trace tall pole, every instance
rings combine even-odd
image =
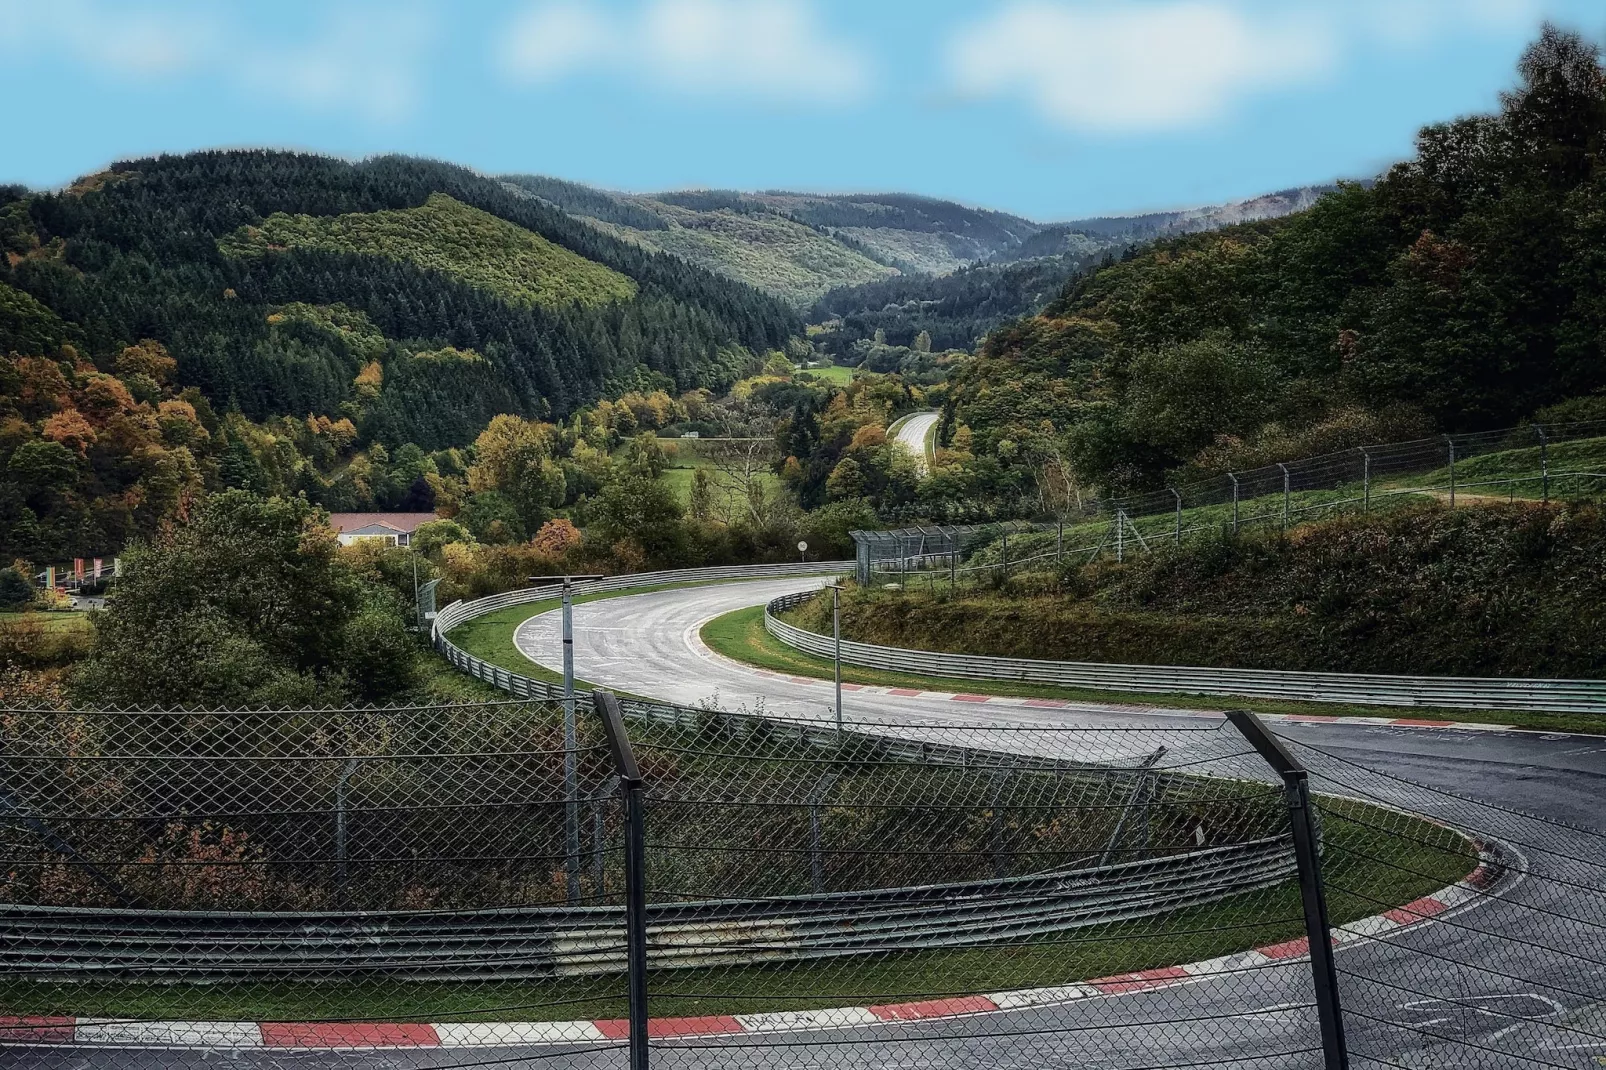
[[[833,584],[833,624],[834,658],[835,708],[836,727],[840,734],[844,726],[843,715],[841,666],[840,587]]]
[[[577,902],[581,896],[579,808],[577,776],[577,752],[578,748],[573,659],[572,578],[565,575],[562,587],[562,633],[564,752],[564,821],[567,895],[569,902]]]
[[[1175,522],[1174,541],[1175,545],[1180,546],[1183,523],[1183,500],[1179,491],[1174,488],[1169,488],[1175,497]]]
[[[1229,471],[1228,476],[1232,484],[1232,533],[1237,534],[1239,530],[1239,481],[1237,476]]]
[[[619,777],[625,804],[625,885],[629,1058],[629,1070],[648,1070],[649,1050],[648,1019],[645,827],[646,823],[644,783],[631,748],[617,697],[607,691],[596,691],[594,701]]]
[[[1282,527],[1286,530],[1289,520],[1290,476],[1286,463],[1279,463],[1278,467],[1282,470],[1283,482]]]
[[[1548,452],[1548,438],[1542,426],[1535,424],[1535,429],[1540,441],[1540,460],[1542,475],[1542,501],[1548,505],[1549,491]]]
[[[1118,563],[1124,561],[1124,528],[1125,514],[1123,509],[1117,509],[1115,518],[1117,559]]]
[[[1370,499],[1370,454],[1363,446],[1361,450],[1363,458],[1363,512],[1369,513]]]
[[[1448,447],[1449,497],[1449,505],[1453,509],[1456,503],[1456,479],[1455,466],[1456,456],[1455,445],[1452,438],[1448,434],[1444,436]]]
[[[1308,783],[1308,771],[1289,753],[1281,741],[1251,712],[1237,710],[1226,713],[1229,720],[1283,780],[1303,909],[1313,983],[1323,1047],[1325,1070],[1348,1070],[1347,1045],[1320,865],[1319,834]]]

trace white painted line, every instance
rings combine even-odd
[[[263,1047],[261,1030],[257,1023],[243,1022],[137,1021],[123,1019],[80,1019],[76,1025],[75,1040],[77,1044],[93,1046],[205,1048],[228,1049],[250,1049]]]
[[[467,1048],[593,1042],[607,1040],[593,1021],[567,1021],[561,1022],[454,1023],[433,1025],[442,1047]]]

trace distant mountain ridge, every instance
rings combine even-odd
[[[508,188],[538,198],[582,221],[649,250],[666,252],[807,308],[841,289],[910,276],[946,276],[965,268],[1046,257],[1069,257],[1075,265],[1109,250],[1156,238],[1289,214],[1309,206],[1334,186],[1296,187],[1229,204],[1127,216],[1097,217],[1045,224],[1014,215],[915,194],[814,194],[791,191],[680,190],[651,194],[618,193],[546,176],[506,175],[500,179]]]

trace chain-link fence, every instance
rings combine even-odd
[[[930,524],[885,531],[854,531],[859,582],[927,576],[952,580],[1041,568],[1067,560],[1087,562],[1104,555],[1119,558],[1203,534],[1284,527],[1345,512],[1384,511],[1429,500],[1454,505],[1486,500],[1597,500],[1606,495],[1606,420],[1521,427],[1361,447],[1280,463],[1116,499],[1090,499],[1072,504],[1049,522],[1014,521],[973,525]]]
[[[224,1054],[265,1066],[727,1066],[1334,1067],[1346,1032],[1352,1066],[1573,1066],[1606,1043],[1601,1014],[1601,836],[1386,775],[1344,755],[1278,740],[1252,719],[1147,728],[1092,728],[992,719],[833,725],[585,696],[569,734],[560,703],[500,702],[422,708],[230,714],[14,710],[0,716],[0,1065],[189,1068]]]

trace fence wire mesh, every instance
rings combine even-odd
[[[680,1067],[1308,1067],[1324,1065],[1287,787],[1241,734],[1220,723],[1099,728],[990,717],[843,726],[626,701],[624,725],[641,785],[627,786],[596,711],[582,703],[569,762],[560,703],[502,702],[423,708],[234,714],[12,710],[0,715],[0,1066],[198,1067],[222,1057],[260,1066],[627,1066],[626,794],[645,804],[647,1053],[653,1065]],[[1456,765],[1394,762],[1288,741],[1310,774],[1352,1066],[1589,1066],[1606,1050],[1602,833],[1528,815],[1500,796],[1532,797],[1522,783],[1490,780],[1488,803],[1456,793]]]
[[[1606,495],[1606,420],[1549,425],[1535,425],[1361,447],[1269,465],[1119,498],[1082,500],[1054,510],[1058,519],[1046,522],[1016,521],[970,525],[930,524],[887,531],[855,531],[858,580],[965,579],[1045,568],[1066,560],[1086,562],[1105,554],[1119,558],[1205,534],[1280,528],[1341,513],[1383,511],[1434,500],[1452,505],[1477,501],[1599,500]]]

